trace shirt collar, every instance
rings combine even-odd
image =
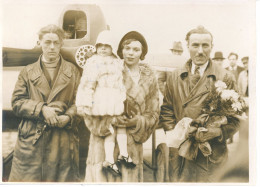
[[[235,72],[237,68],[237,65],[233,67],[229,66],[229,70],[232,71],[234,70]]]
[[[201,76],[203,76],[204,73],[206,68],[207,68],[209,61],[205,63],[206,64],[201,65],[199,69],[200,75]],[[196,65],[195,65],[193,61],[192,60],[191,69],[191,73],[194,74]]]
[[[183,79],[188,76],[189,72],[191,72],[192,61],[190,58],[185,64],[179,71],[179,77],[180,75],[181,79]],[[211,59],[209,59],[208,63],[205,64],[208,64],[208,67],[204,70],[206,74],[206,76],[211,76],[216,77],[217,74],[219,70],[217,70],[218,68],[213,64]]]

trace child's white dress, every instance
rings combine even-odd
[[[98,55],[94,55],[88,59],[84,68],[77,94],[76,99],[76,106],[79,107],[81,106],[88,107],[88,109],[85,108],[84,112],[88,115],[97,116],[110,116],[121,115],[124,111],[124,102],[126,98],[126,92],[125,87],[123,83],[123,77],[122,73],[123,69],[123,61],[120,60],[112,56],[108,56],[104,57]],[[108,127],[110,124],[105,125]]]

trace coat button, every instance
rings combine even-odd
[[[38,134],[42,133],[40,132],[42,131],[38,129],[36,132]]]

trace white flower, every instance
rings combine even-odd
[[[219,80],[215,82],[215,86],[217,89],[216,88],[217,92],[221,92],[223,90],[227,88],[227,85],[222,81]]]
[[[241,111],[242,109],[242,104],[240,102],[236,102],[231,105],[234,111]]]
[[[221,97],[223,100],[230,100],[231,99],[236,102],[237,100],[238,102],[239,94],[233,90],[222,90]]]

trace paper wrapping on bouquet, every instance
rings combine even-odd
[[[168,147],[170,147],[179,148],[179,147],[187,138],[186,133],[187,135],[188,129],[190,126],[191,121],[192,123],[192,119],[187,117],[184,117],[183,119],[178,122],[173,130],[169,131],[166,132],[166,142]]]

